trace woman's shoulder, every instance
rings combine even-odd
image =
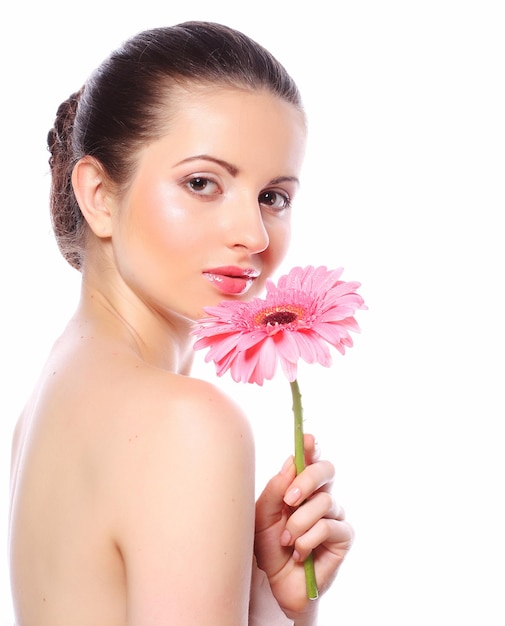
[[[171,372],[151,365],[131,352],[102,342],[99,349],[56,350],[49,360],[37,391],[34,396],[37,400],[33,411],[46,432],[58,432],[58,438],[77,450],[96,450],[96,460],[105,467],[117,466],[127,471],[137,455],[140,463],[147,456],[163,464],[167,458],[166,447],[185,449],[189,457],[207,454],[203,449],[196,453],[198,442],[205,440],[210,448],[231,449],[250,458],[254,453],[252,431],[246,415],[235,402],[215,385],[207,381]],[[209,463],[214,463],[216,459],[208,458]]]
[[[186,458],[196,457],[200,459],[207,458],[205,462],[214,465],[222,460],[217,457],[224,451],[223,457],[233,460],[235,456],[251,455],[253,444],[253,437],[248,418],[236,402],[214,384],[204,380],[172,373],[146,366],[138,369],[135,375],[124,380],[124,390],[116,401],[116,415],[120,423],[116,429],[136,429],[138,442],[141,434],[152,456],[158,448],[162,458],[167,447],[185,450]]]
[[[105,424],[110,421],[113,428],[119,430],[129,424],[135,424],[142,430],[183,427],[188,421],[200,428],[210,427],[214,428],[225,422],[233,423],[242,428],[247,428],[247,419],[238,405],[215,385],[207,381],[176,373],[150,364],[120,343],[96,338],[77,345],[79,341],[73,336],[70,341],[62,342],[61,347],[54,350],[45,369],[42,386],[63,411],[71,405],[77,419]],[[83,402],[75,402],[80,397]]]
[[[198,453],[205,454],[214,446],[221,450],[225,449],[229,459],[233,459],[234,453],[228,452],[232,446],[238,454],[245,454],[252,446],[252,434],[249,422],[243,410],[226,394],[215,385],[207,381],[187,376],[183,376],[167,372],[153,372],[147,371],[143,374],[144,380],[137,392],[140,406],[150,408],[151,416],[144,416],[159,433],[164,433],[167,439],[172,437],[182,445],[188,445],[189,451],[197,448],[197,440],[206,448]]]
[[[152,366],[140,360],[126,358],[109,379],[105,379],[100,383],[97,398],[102,397],[102,420],[111,420],[110,433],[122,434],[122,441],[136,441],[139,449],[146,448],[153,459],[158,450],[160,462],[164,460],[166,447],[186,449],[187,458],[198,456],[198,459],[208,457],[208,463],[214,464],[218,461],[208,450],[227,450],[225,455],[232,460],[234,455],[231,448],[239,455],[250,457],[253,453],[253,437],[249,420],[240,406],[215,384],[201,379],[175,373]]]
[[[225,393],[215,385],[205,380],[171,372],[144,364],[138,364],[125,374],[116,393],[115,401],[123,414],[131,414],[132,402],[134,406],[134,415],[142,422],[155,422],[157,427],[162,427],[164,422],[167,428],[185,428],[189,423],[192,428],[228,428],[234,424],[239,428],[248,428],[248,421],[242,409]]]
[[[224,571],[231,566],[236,577],[250,557],[250,539],[253,535],[254,513],[254,443],[249,423],[241,408],[216,386],[206,381],[141,367],[135,379],[126,382],[134,387],[133,400],[126,398],[121,401],[122,423],[117,430],[121,432],[123,442],[115,444],[113,469],[108,476],[109,487],[115,489],[113,510],[122,512],[113,525],[115,539],[130,570],[130,575],[141,580],[152,580],[151,575],[158,567],[167,568],[167,563],[192,561],[203,558],[216,564],[217,571]],[[180,568],[174,571],[173,585],[177,588],[187,588],[180,580]],[[143,545],[142,556],[137,553],[137,545]],[[236,555],[228,562],[227,552]],[[194,585],[194,571],[189,578]],[[204,577],[209,586],[208,576]]]

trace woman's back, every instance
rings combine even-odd
[[[216,567],[221,572],[223,590],[232,578],[237,585],[233,596],[239,601],[248,595],[248,569],[243,566],[252,559],[253,481],[252,444],[248,427],[236,408],[205,383],[147,366],[121,337],[93,325],[85,331],[74,321],[54,348],[35,393],[18,424],[13,451],[12,579],[18,613],[17,626],[121,625],[146,621],[149,611],[167,612],[167,598],[172,597],[169,618],[176,624],[192,623],[185,620],[185,610],[206,591],[198,588],[200,568]],[[220,520],[228,507],[244,520],[242,531],[214,527],[213,540],[221,547],[227,543],[232,556],[242,541],[237,557],[221,566],[206,532],[212,532],[212,499],[220,511]],[[247,607],[239,606],[221,616],[232,625],[246,619]],[[222,466],[229,464],[232,455],[243,471],[226,479]],[[220,420],[214,420],[208,404],[219,406]],[[127,589],[135,581],[136,594],[126,603]],[[192,488],[200,479],[201,483],[197,495]],[[183,572],[182,561],[188,562],[189,569]],[[165,525],[165,533],[157,532],[160,525]],[[235,515],[230,526],[238,527]],[[233,493],[234,503],[225,494]],[[242,495],[235,493],[240,484]],[[200,536],[194,536],[193,524]]]

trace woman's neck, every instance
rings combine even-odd
[[[112,290],[106,290],[83,279],[80,302],[73,321],[105,336],[116,339],[135,352],[145,362],[157,367],[185,375],[189,374],[193,359],[192,339],[190,335],[192,321],[176,315],[165,315],[148,306],[132,293],[122,293]]]

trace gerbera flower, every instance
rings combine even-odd
[[[327,344],[332,345],[344,355],[345,348],[354,345],[349,331],[359,332],[359,327],[353,315],[356,310],[366,308],[362,298],[355,290],[361,285],[356,282],[345,282],[340,280],[343,269],[329,270],[323,266],[316,268],[309,266],[305,268],[296,267],[279,279],[277,286],[271,281],[266,282],[266,298],[255,298],[248,302],[226,301],[215,307],[206,307],[204,311],[211,316],[200,320],[192,333],[198,337],[194,349],[210,348],[204,361],[215,361],[217,375],[222,376],[228,369],[235,381],[262,384],[264,380],[273,378],[279,361],[290,383],[296,379],[297,363],[300,358],[309,363],[319,363],[327,368],[333,361]]]
[[[295,464],[297,475],[305,468],[303,441],[303,411],[297,379],[297,363],[300,358],[309,363],[318,363],[327,367],[331,365],[332,359],[327,344],[332,345],[343,354],[353,343],[349,331],[359,332],[359,327],[354,317],[355,310],[366,308],[362,297],[355,291],[361,283],[340,281],[343,269],[328,270],[325,266],[296,267],[280,278],[276,286],[271,280],[266,282],[266,298],[255,298],[248,302],[224,301],[218,306],[203,309],[209,316],[198,321],[192,333],[198,338],[194,345],[195,349],[209,348],[204,361],[214,361],[219,377],[229,370],[234,381],[263,384],[264,380],[273,378],[279,360],[291,387],[293,402],[295,445]],[[308,598],[315,600],[318,596],[313,557],[311,553],[304,562]]]

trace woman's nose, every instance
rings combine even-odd
[[[242,247],[248,250],[249,253],[259,253],[265,250],[269,244],[269,236],[264,221],[262,213],[257,197],[250,199],[241,198],[234,206],[230,207],[230,214],[228,218],[228,226],[227,230],[228,240],[228,245],[232,247]]]

